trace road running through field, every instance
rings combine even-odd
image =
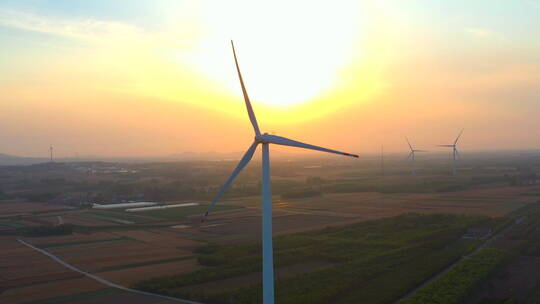
[[[83,271],[65,262],[56,256],[42,249],[36,247],[26,242],[21,239],[17,239],[20,243],[45,255],[52,259],[63,266],[71,270],[79,273],[86,276],[107,286],[125,291],[139,294],[149,296],[157,297],[181,303],[190,304],[203,304],[203,303],[172,297],[151,293],[129,288],[124,286],[119,285],[92,274]]]
[[[521,222],[524,217],[513,221],[513,223],[490,238],[486,240],[483,244],[479,246],[473,251],[469,253],[462,256],[454,262],[443,269],[421,284],[410,291],[399,299],[393,304],[399,304],[403,300],[410,297],[414,294],[419,290],[437,279],[446,273],[471,255],[486,247],[488,245],[515,226],[516,224]]]

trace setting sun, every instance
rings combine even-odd
[[[320,4],[304,1],[293,2],[285,1],[263,4],[250,1],[233,1],[236,3],[222,2],[217,6],[212,2],[212,9],[206,10],[207,14],[202,14],[201,21],[205,26],[205,32],[196,42],[196,55],[192,62],[207,76],[226,86],[228,91],[238,96],[238,84],[230,77],[233,70],[230,51],[224,51],[227,47],[223,38],[230,37],[237,41],[239,58],[253,101],[282,108],[308,102],[325,93],[340,81],[339,72],[360,52],[359,43],[362,37],[361,25],[358,19],[343,14],[346,13],[357,16],[360,8],[352,1],[336,6],[330,3]],[[300,23],[298,13],[302,8],[309,9],[310,14],[304,15]]]

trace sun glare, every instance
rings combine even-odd
[[[355,1],[323,2],[301,1],[275,1],[269,2],[233,0],[229,1],[200,1],[194,9],[188,27],[185,23],[169,24],[165,30],[167,40],[158,35],[154,40],[140,39],[143,45],[116,43],[113,48],[107,45],[100,54],[103,61],[115,66],[115,70],[125,81],[113,89],[124,94],[154,98],[176,104],[189,103],[245,119],[241,92],[229,40],[234,40],[242,73],[255,110],[260,119],[278,124],[288,124],[314,119],[338,110],[345,109],[352,104],[367,101],[381,90],[383,65],[388,62],[388,45],[394,44],[396,39],[377,33],[382,27],[387,34],[391,18],[383,20],[375,6]],[[377,15],[379,24],[372,20],[372,15]],[[170,37],[180,37],[176,41]]]
[[[199,40],[189,59],[196,69],[225,87],[230,94],[241,97],[237,77],[230,74],[234,71],[231,49],[226,39],[230,38],[235,40],[240,64],[251,99],[256,103],[277,107],[281,109],[309,102],[322,94],[339,81],[338,76],[339,72],[354,56],[353,51],[357,50],[357,42],[361,37],[361,28],[357,18],[359,10],[354,1],[333,3],[306,1],[257,2],[251,1],[211,2],[211,8],[202,9],[201,21],[205,26],[205,33]],[[299,18],[298,12],[306,12]],[[241,7],[242,10],[231,9]]]

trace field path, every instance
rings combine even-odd
[[[83,271],[65,262],[56,256],[42,249],[36,247],[28,243],[21,239],[17,239],[18,242],[47,256],[63,266],[71,270],[79,273],[110,287],[119,289],[125,291],[139,294],[143,295],[156,297],[181,303],[190,304],[203,304],[198,302],[182,299],[161,295],[142,291],[122,286],[106,280],[98,276]]]
[[[432,282],[436,280],[443,275],[467,258],[472,254],[473,254],[484,248],[495,240],[499,237],[507,232],[523,219],[523,217],[514,221],[504,229],[499,232],[488,239],[474,250],[471,252],[462,256],[454,262],[449,265],[413,289],[396,301],[394,304],[399,304],[403,300],[410,297],[419,290]]]

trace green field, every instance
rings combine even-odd
[[[125,237],[121,237],[117,238],[105,239],[101,239],[82,241],[67,242],[57,243],[48,243],[40,245],[41,248],[45,248],[49,249],[56,248],[62,248],[75,247],[105,243],[120,242],[127,241],[131,241],[132,239]]]
[[[124,222],[125,224],[130,223],[144,223],[149,221],[144,218],[133,216],[124,212],[118,211],[100,210],[96,210],[96,211],[81,213],[78,216],[82,218],[93,219],[100,220],[112,223],[120,223]]]
[[[27,302],[24,304],[67,304],[82,300],[86,300],[90,298],[97,298],[110,295],[117,295],[123,292],[119,290],[114,288],[106,288],[104,289],[100,289],[96,291],[85,292],[64,296],[50,298],[46,299]]]
[[[422,304],[426,303],[449,304],[456,304],[463,303],[469,293],[488,277],[504,260],[507,255],[505,251],[492,248],[483,248],[466,259],[450,270],[441,277],[419,291],[409,298],[401,302],[404,304]]]
[[[489,246],[466,258],[449,271],[401,303],[406,304],[427,303],[450,304],[467,303],[494,304],[540,303],[540,285],[536,284],[530,285],[522,282],[537,282],[539,276],[531,277],[536,268],[535,261],[540,255],[540,203],[526,205],[512,213],[499,225],[502,229],[502,223],[512,225],[511,229],[499,236],[497,241],[493,242]],[[525,269],[529,269],[530,273],[524,273]]]
[[[400,216],[321,230],[279,236],[274,239],[275,264],[277,272],[306,264],[315,265],[301,271],[279,277],[276,282],[276,295],[278,303],[391,303],[430,276],[478,245],[480,241],[459,238],[469,226],[484,225],[495,225],[499,221],[483,217],[439,214],[434,215],[405,214]],[[238,303],[255,303],[261,300],[260,272],[261,266],[260,243],[251,242],[233,245],[209,245],[198,249],[198,262],[208,268],[190,274],[150,279],[135,284],[134,288],[211,303]],[[219,288],[205,288],[210,281]],[[236,280],[232,286],[227,286],[227,280]],[[248,278],[242,283],[238,284],[238,278]]]
[[[4,226],[12,228],[22,228],[26,226],[26,225],[20,223],[10,222],[0,222],[0,226]]]

